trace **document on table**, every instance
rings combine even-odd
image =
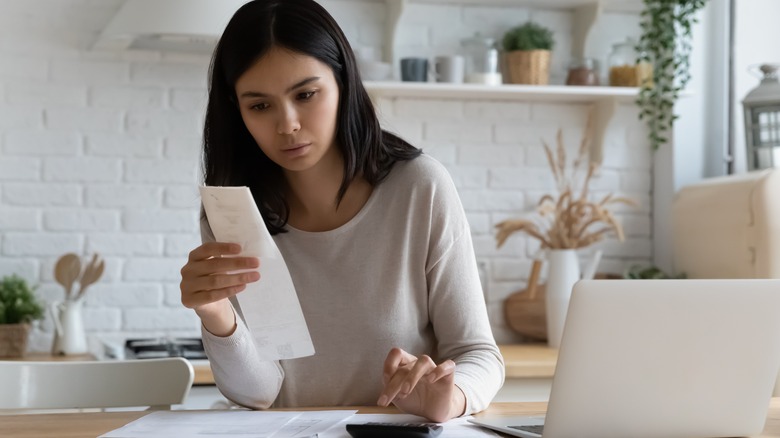
[[[122,427],[100,436],[99,438],[223,438],[302,438],[317,437],[328,429],[335,427],[354,414],[355,410],[288,412],[235,410],[195,411],[179,410],[181,411],[160,411],[149,414]]]
[[[99,438],[166,438],[170,437],[185,438],[312,438],[351,438],[346,431],[346,424],[376,422],[411,423],[429,421],[421,417],[404,414],[358,414],[353,410],[285,412],[275,411],[216,410],[212,411],[160,411],[149,414],[122,427],[100,436]],[[465,438],[498,437],[501,435],[467,422],[467,416],[442,423],[443,431],[439,438]]]
[[[249,189],[245,187],[209,187],[200,187],[201,197],[209,223],[217,241],[241,244],[242,250],[240,256],[260,257],[260,281],[247,284],[246,289],[237,295],[247,325],[254,338],[260,357],[266,360],[289,359],[314,355],[314,348],[289,271],[279,250],[266,227]]]

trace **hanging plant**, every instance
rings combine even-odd
[[[653,81],[642,83],[637,103],[640,108],[639,118],[646,122],[649,132],[649,139],[653,149],[658,149],[660,145],[667,142],[674,122],[678,117],[673,111],[680,92],[688,83],[691,77],[689,72],[690,62],[692,25],[697,22],[696,13],[705,6],[707,0],[643,0],[644,8],[641,14],[641,36],[637,48],[639,55],[639,62],[650,62],[653,66]]]

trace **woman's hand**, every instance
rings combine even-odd
[[[466,406],[465,394],[454,384],[455,363],[451,360],[446,360],[437,366],[427,354],[417,357],[399,348],[393,348],[389,353],[384,363],[383,378],[384,387],[377,402],[378,406],[388,406],[391,402],[397,407],[404,412],[425,417],[436,422],[443,422],[463,414]]]
[[[246,288],[246,284],[259,280],[260,276],[257,271],[239,272],[259,267],[259,260],[255,257],[226,257],[240,253],[241,249],[240,245],[232,243],[208,242],[194,249],[189,255],[188,261],[181,270],[182,280],[180,284],[182,305],[194,309],[209,332],[217,336],[228,336],[235,330],[236,324],[232,307],[227,298],[237,294]]]

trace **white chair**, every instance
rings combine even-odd
[[[170,405],[184,403],[194,378],[193,366],[183,358],[154,359],[117,361],[35,362],[31,361],[0,361],[0,409],[73,409],[148,406],[152,409],[170,409]]]
[[[767,169],[740,174],[712,178],[684,187],[676,194],[672,209],[674,241],[674,264],[676,272],[685,273],[688,278],[780,278],[780,192],[780,169]],[[780,376],[779,372],[774,392],[774,396],[780,396]]]

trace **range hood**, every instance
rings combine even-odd
[[[125,0],[115,15],[104,28],[94,45],[93,49],[108,50],[140,49],[202,53],[210,53],[231,17],[247,0]]]

